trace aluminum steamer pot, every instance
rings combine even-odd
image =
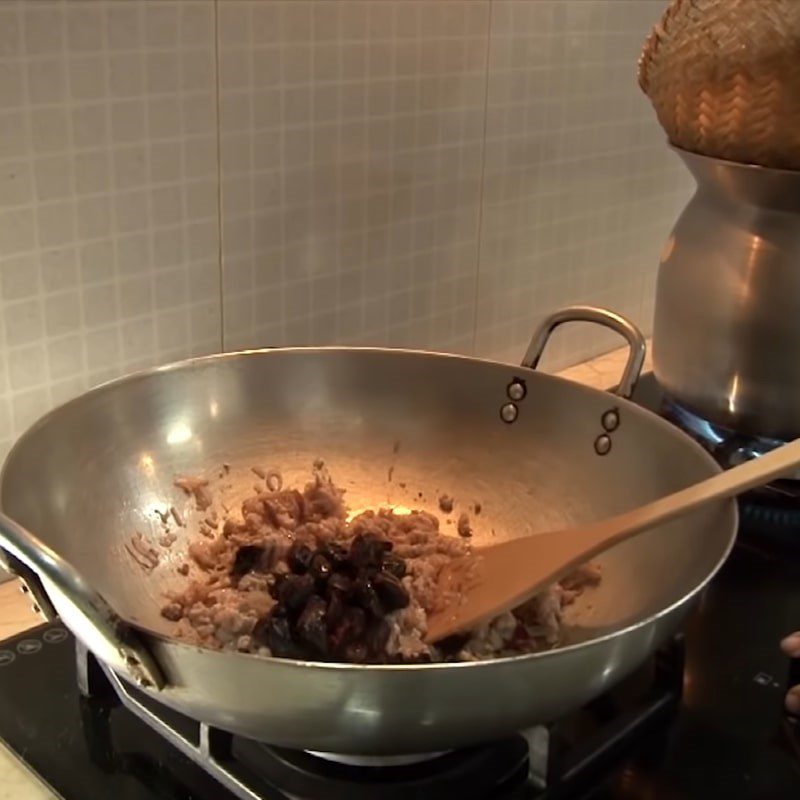
[[[670,396],[701,417],[744,435],[787,440],[800,437],[800,171],[772,169],[702,156],[675,148],[697,182],[696,192],[678,220],[662,252],[657,284],[653,341],[653,367],[659,383]]]
[[[484,511],[474,520],[476,545],[586,522],[629,509],[713,475],[719,468],[701,448],[663,420],[628,401],[643,361],[644,339],[628,321],[605,310],[577,307],[550,316],[536,332],[521,367],[464,357],[398,350],[341,348],[264,350],[200,358],[128,377],[93,390],[48,414],[21,437],[7,459],[0,484],[4,518],[0,519],[0,541],[12,570],[25,579],[42,607],[53,611],[117,677],[119,687],[134,683],[161,702],[209,725],[278,745],[336,753],[373,755],[431,752],[494,739],[565,714],[599,694],[633,670],[678,627],[692,600],[725,560],[735,538],[735,503],[721,502],[620,545],[602,556],[603,581],[569,610],[563,648],[479,663],[369,666],[291,661],[197,648],[171,638],[172,624],[159,616],[165,590],[181,580],[175,569],[185,558],[188,535],[174,544],[150,574],[131,560],[125,547],[134,531],[156,535],[156,512],[174,505],[190,514],[190,504],[172,484],[176,474],[216,474],[227,461],[240,499],[252,491],[252,464],[280,468],[287,485],[307,480],[313,459],[323,457],[353,508],[397,504],[436,510],[436,497],[446,491],[463,504],[480,501]],[[551,330],[568,320],[594,321],[617,331],[627,339],[631,352],[618,394],[609,394],[534,371]],[[207,726],[201,726],[208,758],[215,758]]]

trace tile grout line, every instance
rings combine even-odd
[[[481,167],[478,202],[477,234],[476,249],[476,262],[474,286],[474,304],[472,342],[472,356],[477,355],[478,328],[479,314],[478,308],[479,302],[482,233],[487,141],[489,107],[488,107],[490,72],[491,39],[492,31],[492,15],[494,0],[489,0],[488,9],[486,52],[483,130],[481,156]]]
[[[216,146],[217,190],[217,227],[218,237],[217,248],[218,270],[219,306],[220,334],[219,338],[220,352],[225,352],[225,318],[224,295],[224,276],[223,217],[223,203],[221,151],[220,80],[221,67],[220,62],[219,2],[219,0],[214,0],[214,51],[215,73]]]

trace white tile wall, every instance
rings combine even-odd
[[[91,0],[0,2],[0,352],[0,450],[46,409],[103,380],[134,369],[192,354],[219,350],[221,340],[218,247],[215,9],[212,0],[141,2]]]
[[[665,4],[654,0],[0,0],[0,453],[41,412],[101,380],[145,365],[226,347],[313,342],[379,343],[455,350],[517,360],[538,315],[566,302],[591,301],[617,307],[648,327],[656,256],[690,184],[635,85],[635,64],[641,42]],[[594,332],[570,331],[554,343],[550,360],[563,364],[611,344]]]
[[[532,324],[553,308],[576,302],[612,306],[649,330],[658,254],[685,200],[692,183],[666,145],[664,135],[653,119],[651,107],[636,85],[635,66],[645,33],[663,11],[664,0],[538,0],[534,2],[495,0],[492,5],[487,119],[476,346],[478,353],[505,360],[518,358],[530,338]],[[588,326],[565,328],[554,337],[545,366],[563,366],[619,345],[619,341]]]
[[[489,2],[474,0],[379,2],[248,1],[219,4],[220,96],[225,343],[228,347],[325,341],[371,343],[470,351],[473,344],[478,231],[486,87],[486,66]]]

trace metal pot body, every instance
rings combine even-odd
[[[697,181],[697,190],[680,217],[663,251],[658,277],[653,345],[653,367],[660,384],[675,400],[706,419],[745,434],[786,439],[800,437],[800,172],[769,169],[719,160],[677,150]]]

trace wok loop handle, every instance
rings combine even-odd
[[[122,672],[140,686],[150,689],[161,689],[166,684],[161,670],[136,632],[117,615],[108,603],[69,562],[16,522],[0,512],[0,546],[5,552],[4,564],[26,583],[46,613],[56,607],[63,609],[61,616],[73,631],[116,669]],[[58,597],[63,602],[50,604],[50,595]]]
[[[646,350],[645,339],[635,324],[623,316],[603,308],[588,306],[571,306],[555,312],[544,319],[535,331],[522,361],[522,366],[536,369],[551,335],[556,328],[565,323],[572,322],[587,322],[601,325],[621,335],[627,342],[629,349],[628,359],[618,386],[615,390],[616,394],[626,399],[630,398],[638,381],[644,362]]]

